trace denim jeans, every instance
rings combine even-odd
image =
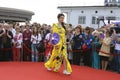
[[[32,44],[31,46],[32,52],[32,56],[31,54],[32,60],[32,62],[38,62],[38,52],[36,48],[36,45],[38,44]]]

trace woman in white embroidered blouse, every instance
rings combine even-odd
[[[34,26],[33,26],[31,38],[32,45],[31,43],[32,55],[31,54],[32,58],[32,62],[37,62],[38,60],[38,52],[36,48],[37,44],[39,44],[39,43],[41,40],[41,36],[38,32],[37,28]]]
[[[13,56],[14,61],[20,61],[20,52],[21,54],[20,50],[22,46],[22,33],[20,33],[20,27],[18,25],[15,29],[16,31],[14,35],[13,36],[13,42],[14,46],[13,51],[14,58]]]

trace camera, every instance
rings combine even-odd
[[[118,35],[120,32],[120,26],[116,26],[112,28],[111,27],[110,32],[113,33],[113,28],[115,30]]]

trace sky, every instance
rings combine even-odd
[[[27,10],[32,11],[36,14],[32,17],[32,18],[31,22],[34,23],[32,22],[37,22],[41,24],[45,23],[50,24],[57,22],[57,14],[60,13],[60,10],[56,8],[59,6],[80,6],[87,5],[85,6],[90,5],[102,5],[104,4],[104,0],[0,0],[0,7],[5,7],[14,8]]]

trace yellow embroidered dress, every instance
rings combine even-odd
[[[53,33],[58,33],[60,37],[60,40],[58,44],[56,45],[54,45],[54,47],[52,51],[52,54],[49,60],[45,63],[45,67],[48,68],[54,68],[54,71],[57,72],[58,72],[60,67],[63,60],[64,58],[66,62],[66,68],[69,73],[73,72],[72,71],[71,66],[67,58],[67,53],[66,46],[65,41],[66,43],[65,34],[65,29],[63,27],[59,27],[58,24],[53,24]],[[57,60],[56,58],[59,56],[61,58]],[[62,48],[63,46],[63,50]]]

